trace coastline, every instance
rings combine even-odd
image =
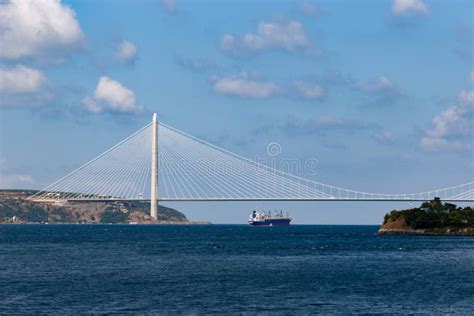
[[[165,221],[163,222],[150,223],[148,222],[143,223],[135,222],[113,223],[103,223],[85,222],[81,223],[77,222],[78,223],[68,222],[57,222],[53,223],[45,222],[44,223],[38,222],[0,222],[0,225],[47,225],[59,226],[66,225],[90,225],[94,226],[107,225],[144,225],[148,226],[159,225],[178,225],[187,226],[191,225],[195,226],[204,225],[215,225],[211,222],[205,221],[200,221],[178,222],[169,222]]]
[[[470,237],[474,237],[474,232],[469,230],[468,228],[458,230],[452,229],[447,229],[443,231],[436,231],[428,229],[389,229],[383,228],[383,224],[376,235],[404,235],[427,236],[451,236]]]
[[[181,225],[207,225],[212,223],[205,221],[190,221],[182,212],[159,204],[156,219],[150,216],[150,203],[145,201],[126,200],[120,201],[107,201],[55,202],[38,202],[29,200],[28,197],[37,192],[33,190],[0,190],[0,223],[5,224],[128,224],[132,225],[136,224]]]

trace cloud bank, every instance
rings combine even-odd
[[[0,57],[13,60],[24,58],[29,58],[44,57],[52,55],[56,57],[81,47],[83,43],[84,36],[76,19],[74,11],[66,5],[61,4],[59,0],[37,0],[33,1],[14,0],[0,4],[0,42],[3,46],[0,50]]]

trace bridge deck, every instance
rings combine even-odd
[[[391,198],[385,199],[381,198],[377,199],[333,198],[302,198],[298,199],[290,198],[268,198],[264,199],[254,198],[203,198],[183,199],[172,198],[168,199],[158,199],[158,202],[250,202],[254,201],[269,202],[280,202],[291,201],[295,202],[299,201],[301,202],[306,201],[337,202],[385,202],[389,201],[396,202],[423,202],[433,200],[430,198],[403,198],[397,199]],[[56,202],[108,202],[131,201],[135,201],[150,202],[150,199],[63,199],[32,199],[32,201],[39,202],[45,202],[49,203]],[[443,202],[474,202],[472,199],[442,199]]]

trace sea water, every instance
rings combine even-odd
[[[322,226],[252,227],[241,225],[166,226],[142,225],[0,225],[0,314],[76,314],[80,313],[197,314],[288,314],[407,313],[472,314],[474,310],[474,237],[376,236],[377,226]]]

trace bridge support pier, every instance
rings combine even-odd
[[[151,158],[151,187],[150,216],[155,219],[157,219],[158,201],[158,123],[157,114],[154,112],[152,122],[152,135]]]

